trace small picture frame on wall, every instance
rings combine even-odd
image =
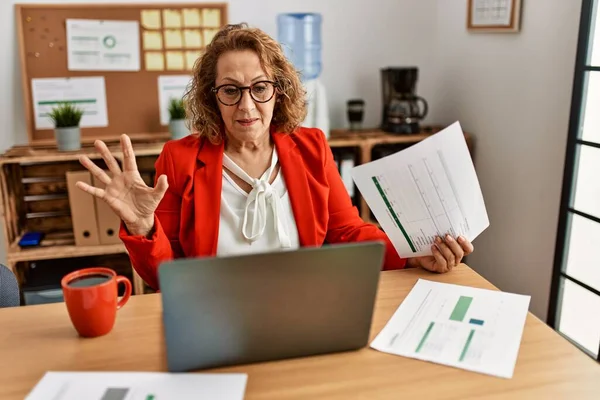
[[[520,32],[521,0],[468,0],[467,21],[467,30],[475,32],[496,32],[501,33]]]

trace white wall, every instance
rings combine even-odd
[[[480,273],[503,290],[532,294],[531,309],[541,319],[546,318],[552,270],[569,115],[581,0],[528,0],[523,2],[522,32],[515,34],[469,34],[465,28],[466,1],[438,0],[436,61],[440,67],[434,107],[441,122],[447,123],[460,119],[463,129],[476,135],[476,166],[490,218],[490,228],[475,241],[476,250],[468,262]]]

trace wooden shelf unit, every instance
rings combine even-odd
[[[83,169],[78,160],[79,155],[86,154],[102,168],[104,163],[91,142],[84,142],[79,152],[57,152],[55,145],[47,144],[27,146],[14,146],[0,157],[0,208],[3,224],[8,267],[19,277],[24,275],[17,270],[19,263],[121,254],[126,255],[126,250],[123,244],[88,246],[76,246],[74,242],[64,172]],[[333,130],[328,141],[333,152],[351,148],[357,155],[356,165],[372,161],[375,146],[398,146],[406,148],[428,137],[441,129],[437,127],[429,127],[419,134],[389,134],[376,129],[353,132],[345,130]],[[162,150],[165,141],[162,136],[144,135],[132,135],[132,141],[139,169],[146,182],[151,185],[154,179],[154,162]],[[18,243],[23,234],[34,227],[47,233],[39,248],[21,249]],[[118,162],[122,162],[123,157],[118,139],[105,141]],[[361,217],[366,221],[372,222],[368,206],[359,193],[358,207]],[[132,268],[134,293],[141,294],[146,292],[145,284]],[[473,154],[473,139],[466,133],[467,144]]]
[[[73,152],[58,152],[55,145],[50,144],[15,146],[0,156],[0,188],[1,198],[0,207],[5,238],[6,264],[18,276],[20,285],[25,274],[19,270],[19,266],[46,260],[69,260],[122,254],[126,257],[127,253],[123,244],[84,246],[75,246],[66,185],[65,172],[85,169],[78,162],[79,155],[85,154],[102,168],[106,168],[100,155],[93,146],[93,141],[83,142],[81,151]],[[163,148],[166,136],[142,135],[132,135],[131,139],[135,149],[139,168],[143,178],[149,184],[153,183],[154,163]],[[19,248],[18,242],[27,230],[40,230],[46,235],[39,246],[31,248]],[[123,156],[118,139],[105,141],[117,160],[122,164]],[[145,293],[145,285],[137,273],[131,268],[135,295]]]

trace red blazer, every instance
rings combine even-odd
[[[157,268],[162,261],[186,257],[216,256],[222,183],[222,166],[223,144],[213,145],[207,140],[192,135],[182,139],[166,143],[156,163],[156,178],[165,173],[170,186],[155,213],[155,228],[151,238],[130,235],[124,226],[121,227],[120,236],[129,253],[133,266],[141,277],[149,286],[158,289]],[[405,266],[406,260],[400,258],[385,233],[373,225],[364,222],[353,205],[335,164],[331,150],[323,133],[319,129],[300,128],[293,134],[273,132],[272,136],[288,191],[301,246],[320,246],[326,243],[335,243],[378,240],[386,243],[384,269],[399,269]]]

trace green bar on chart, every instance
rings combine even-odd
[[[434,325],[434,322],[431,322],[428,327],[426,331],[420,341],[417,348],[416,349],[416,353],[420,353],[419,352],[422,348]]]
[[[460,356],[459,360],[461,363],[464,359],[469,347],[475,332],[475,330],[471,330],[468,337],[464,347]]]
[[[460,296],[460,297],[453,310],[449,320],[462,322],[464,318],[473,299],[472,297]]]
[[[385,193],[385,192],[381,186],[379,181],[377,177],[373,176],[372,179],[387,208],[406,240],[410,247],[413,252],[417,252],[417,251],[409,236],[404,228],[401,223],[397,215]]]

